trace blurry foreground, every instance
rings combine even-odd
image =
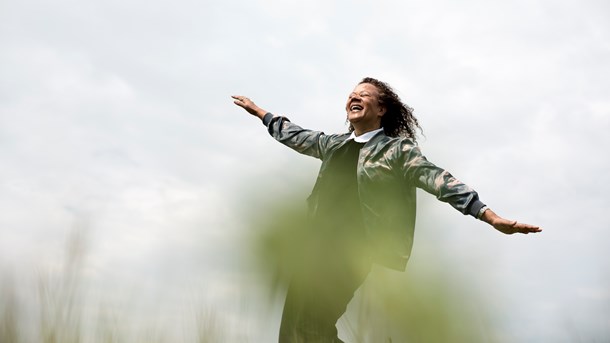
[[[263,218],[246,214],[244,222],[250,223],[243,229],[252,234],[243,239],[246,250],[236,244],[232,249],[247,251],[243,256],[243,277],[237,286],[249,295],[239,301],[248,302],[243,308],[256,307],[253,311],[243,311],[236,325],[223,325],[227,316],[223,309],[203,306],[183,309],[183,318],[170,320],[137,321],[137,312],[100,301],[105,297],[86,293],[86,240],[78,230],[69,237],[65,250],[65,261],[61,267],[52,271],[39,271],[35,288],[22,287],[11,281],[11,275],[3,275],[0,293],[0,343],[35,342],[71,343],[84,342],[173,342],[178,339],[188,342],[259,342],[261,337],[276,337],[281,307],[276,301],[283,298],[287,282],[297,277],[304,287],[313,287],[327,280],[306,276],[317,268],[316,263],[324,263],[317,254],[319,247],[330,244],[347,250],[355,259],[368,253],[364,242],[326,233],[311,227],[306,219],[304,201],[298,200],[264,205],[274,211],[262,212]],[[495,335],[492,308],[446,267],[444,261],[427,259],[425,263],[411,261],[405,273],[392,271],[375,265],[338,323],[339,335],[344,341],[356,343],[403,342],[487,342],[504,341]],[[251,337],[248,326],[255,322],[251,316],[257,315],[271,324],[268,335],[237,339],[234,337]],[[418,245],[416,239],[414,255],[433,248]],[[253,293],[252,289],[267,290],[267,294]],[[431,256],[443,256],[432,252],[426,251]],[[172,335],[178,329],[180,336]],[[160,285],[167,281],[159,278]]]
[[[64,263],[56,270],[39,270],[34,276],[25,271],[18,275],[7,272],[2,272],[0,288],[0,343],[40,342],[44,343],[117,342],[176,342],[176,331],[184,341],[205,343],[226,341],[215,312],[202,305],[198,308],[188,307],[183,309],[185,314],[180,321],[168,322],[158,314],[143,311],[137,295],[132,299],[125,299],[112,305],[106,300],[118,296],[115,289],[108,289],[106,294],[98,294],[92,291],[97,288],[87,283],[87,242],[84,230],[75,230],[67,238],[64,254]],[[145,307],[156,307],[153,303]]]
[[[432,254],[439,259],[416,264],[412,261],[408,264],[406,272],[397,272],[375,264],[364,283],[356,293],[345,314],[338,323],[339,337],[345,341],[357,343],[398,342],[493,342],[501,340],[494,336],[492,308],[481,297],[476,295],[463,280],[446,267],[439,254]],[[343,241],[331,232],[322,232],[308,223],[301,201],[296,201],[297,206],[290,202],[273,204],[273,215],[259,220],[258,228],[253,238],[259,263],[270,289],[282,293],[290,279],[308,283],[304,287],[315,289],[319,283],[329,282],[322,278],[316,278],[312,270],[320,269],[320,253],[327,259],[326,264],[334,263],[319,247],[331,244],[337,245],[335,250],[352,249],[347,254],[353,256],[354,265],[347,267],[356,269],[361,266],[359,256],[370,254],[366,249],[367,243],[355,241],[345,232],[339,232],[345,236]],[[419,247],[415,239],[414,254],[429,247]]]

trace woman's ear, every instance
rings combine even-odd
[[[379,107],[379,112],[378,116],[380,117],[384,117],[382,116],[385,115],[386,111],[386,107],[380,104]]]

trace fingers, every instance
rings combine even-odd
[[[230,96],[234,99],[236,99],[237,100],[233,102],[239,102],[243,104],[244,104],[249,101],[251,101],[250,99],[244,96],[234,95]]]
[[[498,230],[503,233],[508,234],[520,233],[525,234],[541,232],[542,230],[540,227],[515,221],[510,221],[503,218],[500,222],[496,222],[493,226]]]
[[[232,102],[236,105],[241,107],[247,111],[252,114],[254,114],[254,110],[256,106],[250,99],[244,96],[236,95],[235,95],[230,96],[234,99],[236,99]]]
[[[522,223],[515,222],[511,225],[515,231],[521,233],[525,234],[532,233],[541,232],[542,230],[540,227],[528,224]]]
[[[247,98],[243,96],[233,95],[230,97],[236,100],[233,101],[234,104],[243,108],[247,110],[247,105],[245,102]]]

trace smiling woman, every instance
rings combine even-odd
[[[385,134],[391,137],[404,136],[410,138],[414,143],[416,140],[416,135],[415,130],[421,128],[417,119],[413,114],[413,109],[406,105],[388,84],[373,78],[367,77],[362,80],[348,99],[348,104],[346,108],[348,112],[348,120],[349,118],[349,106],[352,96],[357,96],[358,88],[363,88],[361,92],[370,96],[376,96],[376,101],[383,110],[379,127],[383,127]],[[349,131],[355,131],[355,128],[350,120]]]
[[[385,107],[379,102],[379,92],[376,87],[368,83],[360,83],[349,96],[346,106],[347,118],[357,137],[364,133],[381,128],[381,120],[386,111]]]
[[[355,88],[348,98],[345,108],[350,125],[350,133],[326,135],[322,132],[304,129],[290,122],[287,118],[269,113],[244,96],[233,96],[235,104],[261,119],[271,135],[280,142],[300,153],[320,159],[322,163],[314,188],[309,198],[309,217],[306,224],[316,236],[302,243],[306,250],[303,264],[291,271],[292,278],[287,294],[280,329],[279,342],[340,342],[335,324],[343,314],[354,293],[364,281],[375,263],[402,272],[405,268],[412,249],[415,224],[416,204],[416,188],[420,188],[449,204],[462,213],[484,221],[505,234],[539,232],[539,227],[505,219],[498,216],[479,200],[477,192],[425,158],[415,143],[415,130],[419,125],[410,108],[402,102],[389,85],[373,78],[365,78]],[[270,214],[274,219],[283,212],[271,209]],[[319,281],[312,285],[311,279]]]

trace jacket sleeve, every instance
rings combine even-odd
[[[451,175],[449,172],[428,161],[422,154],[420,149],[408,140],[401,142],[400,148],[396,150],[399,154],[398,160],[404,177],[407,182],[435,196],[441,201],[449,203],[453,207],[465,215],[470,214],[476,218],[479,211],[485,204],[479,200],[477,192]]]
[[[304,129],[297,125],[292,123],[288,118],[280,116],[274,116],[270,113],[267,113],[262,122],[267,126],[269,134],[278,141],[292,149],[300,153],[320,159],[323,159],[326,154],[331,135],[327,135],[320,131],[316,131]]]

